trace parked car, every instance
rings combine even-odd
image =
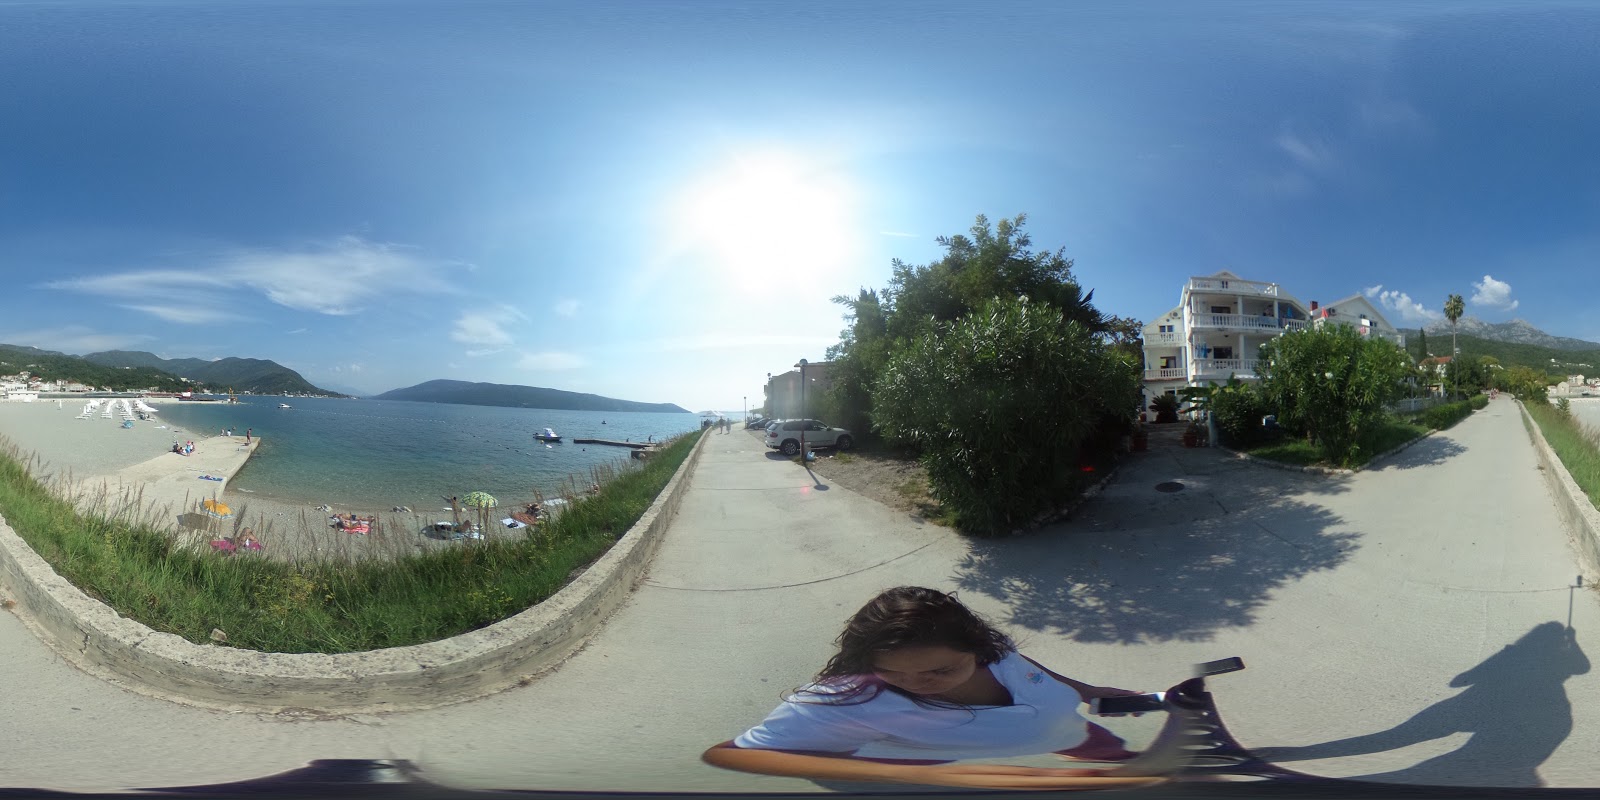
[[[754,417],[747,421],[745,425],[745,429],[764,429],[765,425],[769,420],[764,417]]]
[[[803,433],[805,445],[810,448],[829,447],[847,451],[853,444],[853,438],[848,430],[830,427],[817,419],[779,421],[768,427],[765,439],[766,445],[770,448],[777,449],[786,455],[792,456],[800,452],[801,438]]]

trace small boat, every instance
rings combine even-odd
[[[290,409],[293,407],[285,403],[281,403],[277,405],[279,409]]]
[[[533,438],[539,441],[548,442],[561,442],[563,438],[551,428],[547,427],[541,432],[533,434]]]

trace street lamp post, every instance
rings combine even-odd
[[[805,374],[807,360],[803,358],[799,360],[800,376],[800,416],[801,420],[800,435],[800,449],[803,464],[806,460],[805,430],[808,424],[808,419],[806,415],[805,398],[806,379]]]

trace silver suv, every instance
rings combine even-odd
[[[802,434],[807,447],[832,447],[842,450],[848,450],[853,444],[853,439],[850,433],[843,429],[830,427],[818,420],[786,420],[768,426],[765,438],[766,447],[780,450],[785,455],[792,456],[800,453],[800,442]]]

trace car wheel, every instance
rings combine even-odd
[[[837,439],[836,446],[838,450],[847,450],[851,448],[854,443],[850,435],[842,435]]]
[[[783,442],[781,446],[781,452],[785,455],[791,457],[799,453],[799,445],[798,441],[790,439]]]

